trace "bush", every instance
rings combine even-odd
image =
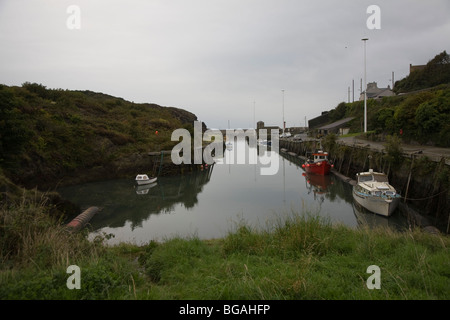
[[[387,136],[385,146],[384,144],[386,154],[385,157],[386,159],[394,168],[399,166],[402,162],[403,158],[403,150],[401,146],[401,139],[396,135],[392,135],[394,136]]]

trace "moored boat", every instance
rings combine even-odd
[[[394,187],[389,184],[387,175],[383,173],[375,172],[370,168],[369,172],[362,172],[357,174],[357,183],[353,188],[353,197],[356,202],[363,207],[372,212],[384,216],[391,216],[399,204],[400,196],[397,192]]]
[[[328,159],[328,152],[318,151],[317,153],[313,153],[312,155],[312,159],[307,160],[302,166],[305,170],[308,173],[326,175],[330,173],[330,171],[333,166]]]
[[[138,174],[135,179],[138,185],[150,184],[155,182],[157,181],[157,177],[153,177],[149,178],[148,175],[144,174]]]

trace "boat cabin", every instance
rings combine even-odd
[[[382,173],[373,172],[372,168],[369,172],[365,172],[359,173],[356,175],[358,183],[369,182],[384,182],[388,183],[388,178],[386,174]]]
[[[145,174],[140,174],[136,176],[136,180],[139,181],[145,180],[149,180],[149,177]]]
[[[318,152],[313,154],[313,159],[314,163],[318,162],[327,161],[328,159],[328,153],[322,151],[318,151]]]

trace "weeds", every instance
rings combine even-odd
[[[89,255],[96,256],[98,248],[87,241],[83,234],[75,234],[68,232],[58,219],[58,218],[51,214],[52,207],[48,205],[48,198],[44,193],[38,198],[29,199],[24,195],[20,203],[5,205],[0,209],[0,260],[3,266],[7,266],[23,268],[33,266],[40,269],[43,269],[56,266],[67,265],[69,258],[71,260],[83,257],[88,253]]]
[[[2,208],[1,213],[1,243],[0,298],[5,299],[215,299],[439,299],[450,299],[450,278],[449,237],[430,235],[417,230],[400,233],[387,229],[351,229],[342,225],[334,226],[327,220],[315,215],[294,213],[278,217],[264,228],[251,227],[241,221],[224,239],[204,241],[194,237],[187,239],[175,238],[159,243],[153,241],[143,246],[124,244],[114,247],[105,247],[100,241],[88,242],[84,234],[72,234],[65,231],[63,226],[46,214],[46,208],[44,204],[24,202],[13,208]],[[68,275],[65,270],[69,264],[78,264],[81,270],[81,290],[70,290],[65,286]],[[369,275],[365,271],[369,265],[378,265],[381,270],[381,290],[369,290],[365,284]]]

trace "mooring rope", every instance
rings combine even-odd
[[[416,199],[401,197],[400,198],[405,200],[412,201],[421,201],[430,199],[440,195],[447,192],[449,190],[445,190],[441,192],[431,196],[423,198]]]

